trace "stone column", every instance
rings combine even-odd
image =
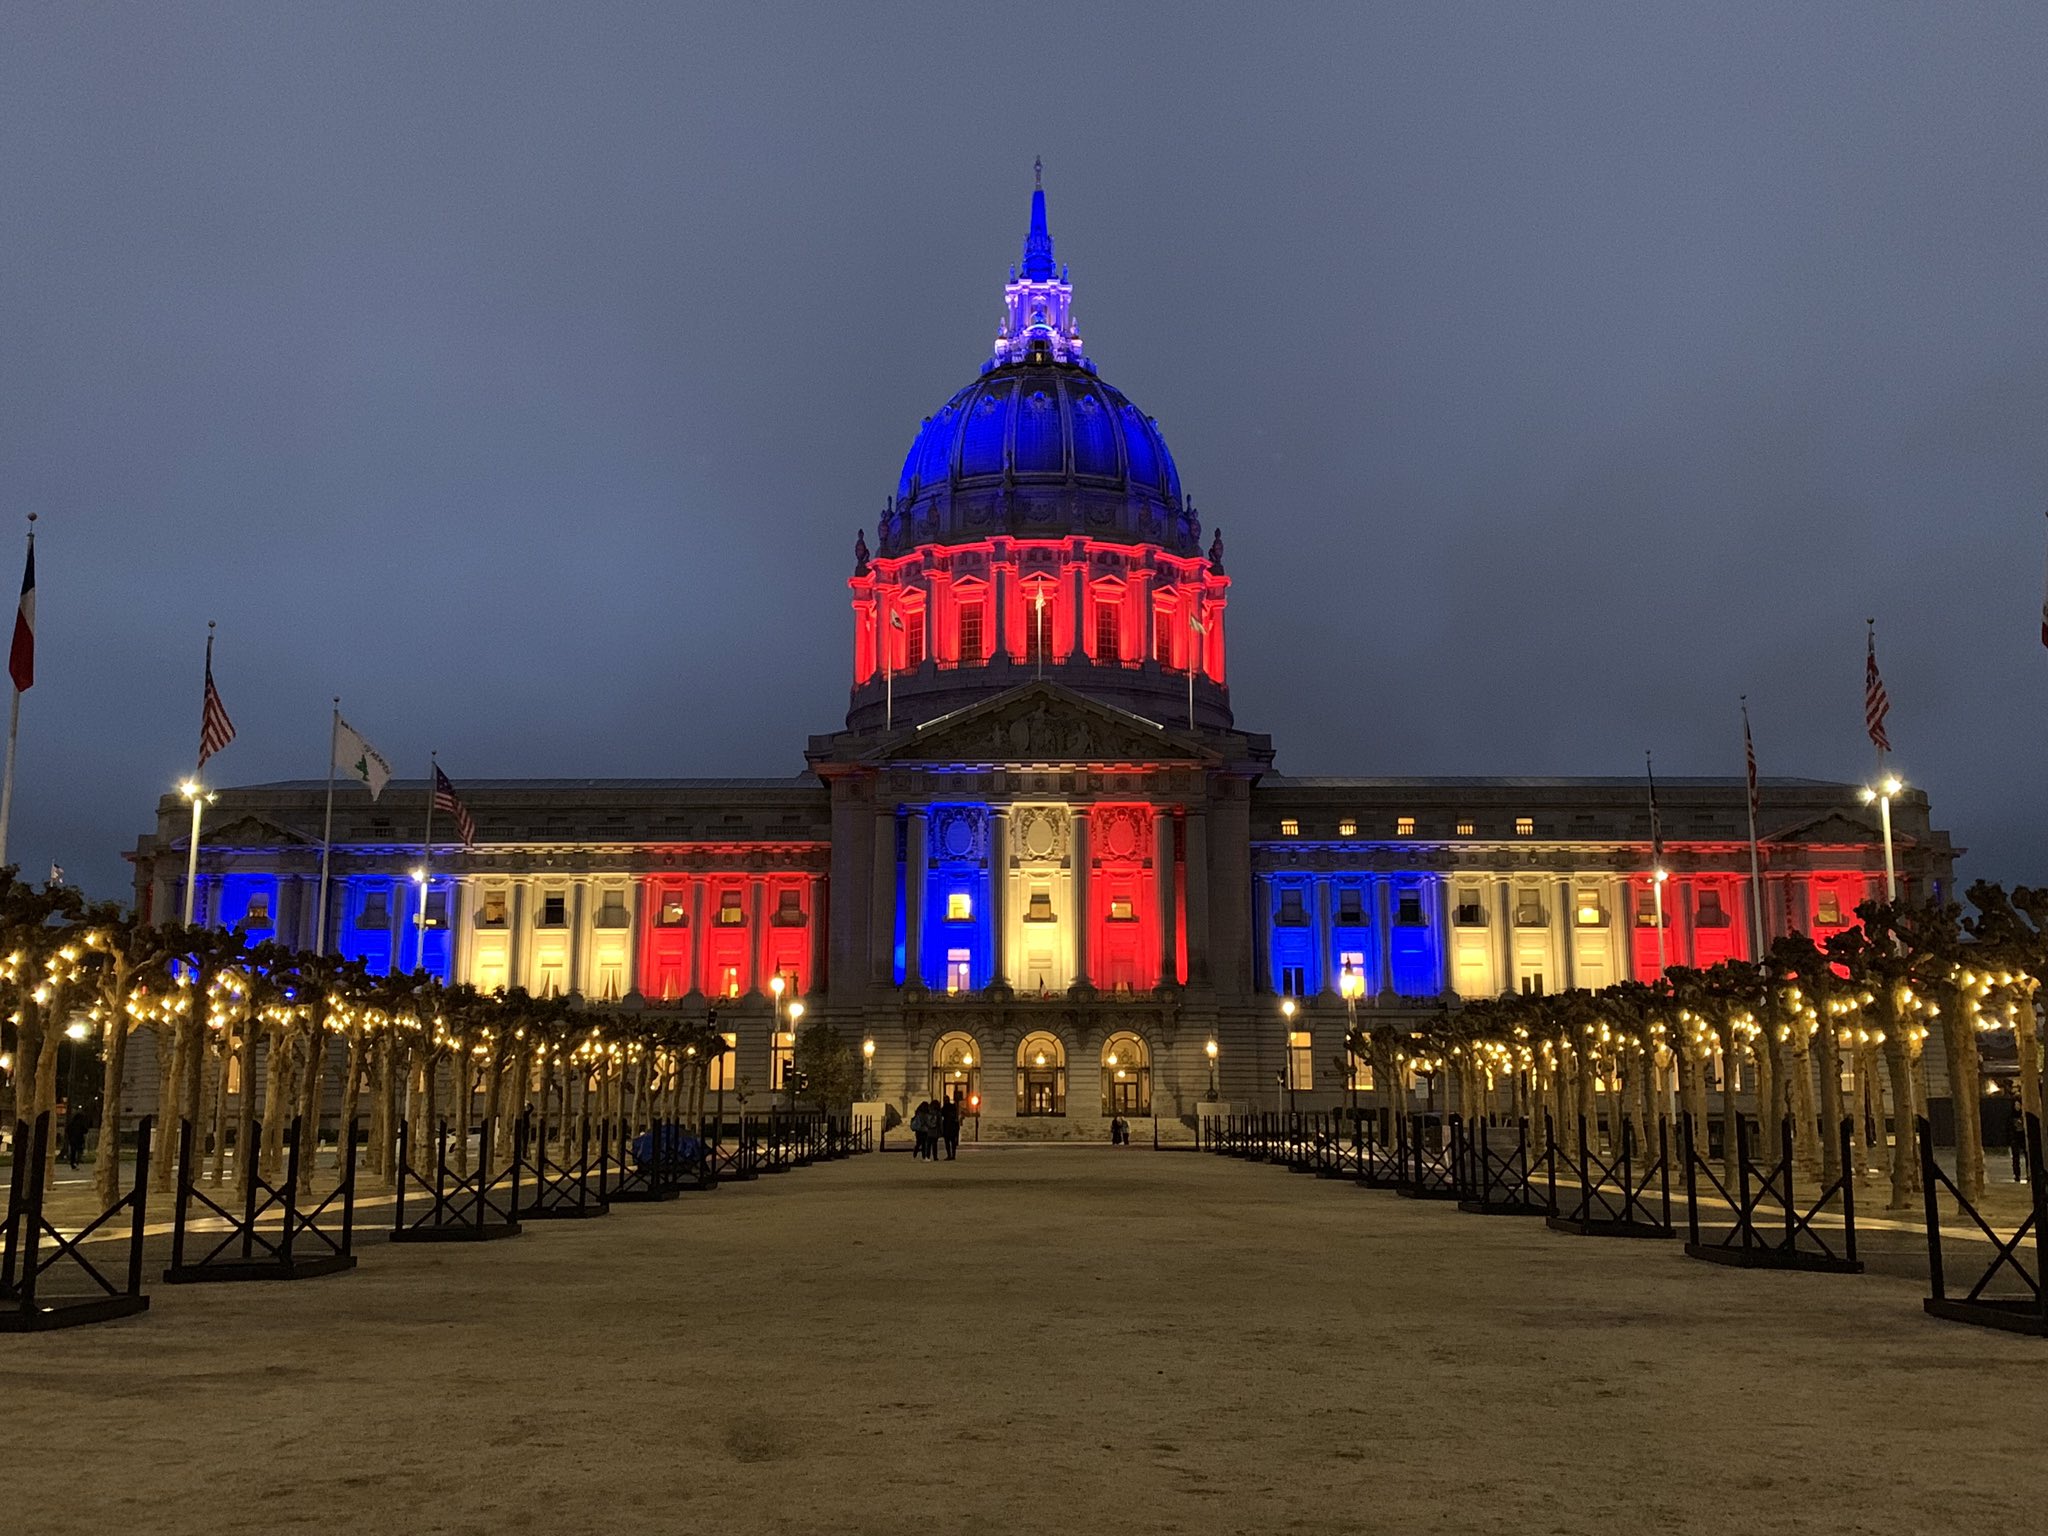
[[[1310,914],[1312,941],[1309,958],[1311,969],[1305,978],[1304,997],[1313,997],[1333,989],[1330,956],[1332,947],[1333,927],[1331,922],[1329,878],[1324,875],[1315,875],[1310,878]]]
[[[1576,986],[1576,917],[1572,878],[1561,875],[1557,881],[1557,915],[1553,925],[1558,951],[1558,970],[1562,989],[1569,990]]]
[[[831,840],[827,900],[814,899],[811,918],[815,931],[813,941],[814,990],[822,977],[832,1003],[851,1006],[864,992],[872,910],[861,894],[870,887],[868,865],[862,858],[866,806],[854,793],[854,782],[836,776],[831,782]],[[829,924],[819,918],[821,906],[829,915]]]
[[[894,984],[894,923],[897,901],[896,876],[896,816],[894,805],[877,806],[873,820],[872,877],[869,920],[871,937],[870,974],[874,987],[885,990]]]
[[[1070,814],[1070,845],[1069,856],[1072,888],[1074,971],[1075,981],[1090,981],[1088,945],[1089,901],[1089,811],[1086,805],[1076,805]]]
[[[1251,934],[1253,949],[1253,990],[1259,994],[1270,994],[1276,990],[1271,968],[1271,948],[1273,933],[1272,895],[1270,877],[1259,873],[1253,877],[1253,906],[1251,916]],[[1193,845],[1191,840],[1188,849],[1190,932],[1190,965],[1191,979],[1194,966],[1194,931],[1193,926],[1195,867],[1192,854]]]
[[[748,880],[748,888],[750,968],[752,972],[752,990],[764,996],[771,996],[768,957],[765,893],[766,881],[756,875]]]
[[[828,923],[831,915],[828,879],[813,875],[807,883],[805,897],[808,929],[809,969],[807,984],[812,992],[830,995],[831,972],[827,948]]]
[[[1373,881],[1376,945],[1379,968],[1379,993],[1391,994],[1395,991],[1392,971],[1392,881],[1383,875]]]
[[[690,879],[691,923],[689,942],[691,959],[689,980],[699,995],[708,999],[713,995],[714,981],[710,967],[710,938],[707,926],[707,879],[700,873]]]
[[[1157,905],[1160,934],[1159,985],[1170,985],[1175,982],[1176,934],[1174,844],[1174,826],[1170,808],[1161,806],[1154,809],[1155,832],[1154,853]]]
[[[1693,966],[1696,962],[1694,919],[1695,907],[1695,889],[1693,876],[1687,875],[1666,884],[1667,915],[1673,884],[1677,887],[1679,906],[1677,929],[1677,943],[1668,963]]]
[[[993,984],[1008,984],[1010,975],[1007,928],[1010,832],[1010,810],[1006,807],[992,809],[989,819],[988,857],[989,903],[989,926],[991,953],[991,980]]]
[[[578,878],[571,882],[569,914],[569,941],[566,992],[588,995],[588,981],[585,971],[589,948],[587,932],[587,880]]]
[[[1439,995],[1447,996],[1453,993],[1452,954],[1452,885],[1445,876],[1432,876],[1434,935]]]
[[[516,877],[511,883],[508,905],[508,922],[506,984],[507,989],[528,986],[525,968],[529,961],[530,949],[527,881]]]
[[[1211,979],[1209,956],[1211,933],[1208,881],[1209,877],[1206,811],[1198,805],[1189,805],[1185,823],[1185,846],[1189,980],[1190,986],[1208,986]]]
[[[1514,931],[1514,898],[1513,881],[1503,875],[1495,882],[1501,934],[1499,950],[1501,969],[1500,990],[1506,992],[1519,990],[1516,975]]]
[[[928,856],[927,839],[927,812],[924,806],[912,806],[909,811],[905,858],[906,985],[925,983],[924,955],[925,899]]]

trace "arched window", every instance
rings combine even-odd
[[[1130,1032],[1120,1032],[1110,1036],[1102,1050],[1102,1111],[1104,1115],[1148,1116],[1152,1113],[1149,1049],[1142,1037]]]
[[[941,1102],[959,1101],[963,1113],[978,1114],[981,1107],[981,1053],[974,1036],[956,1031],[944,1034],[933,1045],[930,1072],[930,1097]]]
[[[1017,1055],[1017,1112],[1019,1116],[1060,1117],[1066,1113],[1066,1079],[1064,1046],[1056,1035],[1044,1030],[1028,1034],[1020,1044]]]

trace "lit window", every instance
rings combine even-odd
[[[1414,835],[1416,828],[1415,818],[1411,816],[1402,816],[1397,818],[1396,825],[1396,836],[1406,837]]]
[[[1517,893],[1514,921],[1517,926],[1528,927],[1542,927],[1548,922],[1539,893],[1535,888],[1524,888]]]
[[[659,910],[657,921],[660,926],[671,927],[687,926],[688,919],[684,901],[680,894],[670,893],[663,897]]]
[[[951,994],[972,989],[970,950],[962,949],[948,949],[947,956],[946,990]]]
[[[773,1036],[772,1085],[775,1091],[783,1091],[787,1089],[794,1061],[795,1037],[794,1032],[778,1031]]]
[[[1841,922],[1841,914],[1838,894],[1833,887],[1821,887],[1817,895],[1815,919],[1818,924],[1837,924]]]
[[[1340,820],[1338,829],[1340,836],[1351,837],[1357,834],[1357,823],[1355,819],[1345,818]]]
[[[507,921],[507,897],[503,891],[492,891],[483,896],[477,922],[482,926],[503,926]]]
[[[1289,1090],[1312,1091],[1314,1086],[1313,1040],[1311,1031],[1301,1030],[1288,1033],[1288,1086]]]
[[[708,1091],[729,1090],[734,1086],[734,1058],[737,1038],[735,1034],[727,1033],[720,1036],[727,1048],[709,1064],[706,1086]]]
[[[1581,927],[1595,927],[1604,926],[1607,917],[1601,905],[1597,890],[1583,889],[1578,892],[1575,915],[1577,925]]]
[[[268,925],[270,921],[270,897],[267,892],[260,891],[251,893],[245,911],[244,922],[251,925]]]
[[[721,990],[728,999],[736,998],[740,995],[739,978],[739,967],[731,965],[722,968],[722,979]]]
[[[550,894],[543,897],[541,908],[538,919],[538,927],[566,927],[566,896],[562,894]]]
[[[1135,921],[1135,912],[1132,898],[1127,894],[1121,894],[1110,897],[1108,920],[1124,922]]]
[[[1049,890],[1043,887],[1034,887],[1030,892],[1023,920],[1027,922],[1055,922],[1055,915],[1051,906]]]
[[[1475,834],[1475,823],[1469,820],[1461,820],[1456,823],[1456,834],[1460,836],[1471,836]]]
[[[721,893],[719,909],[716,920],[718,925],[728,927],[744,925],[745,919],[742,907],[741,893],[737,890],[728,890]]]
[[[1515,822],[1515,835],[1521,837],[1533,836],[1535,832],[1535,825],[1532,817],[1516,817]]]
[[[1657,896],[1655,890],[1648,884],[1638,889],[1636,897],[1636,926],[1652,928],[1657,927]],[[1670,926],[1670,915],[1667,911],[1664,916],[1665,927]]]
[[[972,919],[972,899],[970,893],[956,891],[947,894],[946,917],[947,921],[967,921]]]
[[[1280,819],[1280,834],[1285,837],[1297,837],[1300,833],[1300,827],[1298,819],[1290,817]]]
[[[962,605],[960,616],[960,661],[962,665],[980,665],[984,660],[983,609],[979,601]]]
[[[1371,1092],[1374,1088],[1373,1067],[1364,1056],[1353,1054],[1350,1058],[1350,1087],[1360,1092]]]
[[[1355,997],[1363,994],[1365,979],[1364,954],[1360,951],[1341,951],[1338,957],[1338,985],[1340,996]]]

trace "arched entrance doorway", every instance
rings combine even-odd
[[[1122,1031],[1111,1035],[1105,1042],[1102,1053],[1102,1112],[1105,1116],[1148,1117],[1152,1114],[1149,1049],[1143,1038],[1132,1032]]]
[[[1066,1114],[1066,1067],[1064,1046],[1057,1036],[1047,1031],[1037,1031],[1027,1035],[1019,1045],[1017,1056],[1017,1114],[1021,1117],[1058,1117]]]
[[[955,1031],[942,1035],[933,1046],[930,1070],[930,1097],[940,1102],[958,1100],[964,1113],[978,1113],[981,1106],[981,1078],[982,1056],[975,1038],[965,1032]]]

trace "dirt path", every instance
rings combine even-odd
[[[134,1322],[0,1343],[0,1382],[15,1430],[0,1462],[0,1531],[720,1532],[1475,1532],[2035,1530],[2042,1505],[2041,1405],[2048,1402],[2048,1344],[1925,1320],[1911,1280],[1733,1273],[1683,1260],[1674,1245],[1592,1241],[1206,1156],[1052,1147],[970,1150],[953,1166],[874,1156],[527,1234],[483,1249],[391,1248],[371,1238],[356,1274],[286,1286],[154,1287],[154,1311]]]

